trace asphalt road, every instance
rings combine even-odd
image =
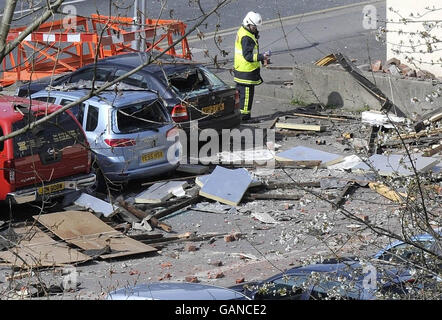
[[[386,44],[376,40],[377,29],[384,24],[386,11],[385,1],[372,1],[369,3],[376,8],[377,18],[374,22],[372,28],[364,28],[363,24],[365,3],[317,11],[306,14],[300,14],[283,18],[266,21],[260,29],[260,52],[271,50],[273,55],[271,59],[274,66],[292,66],[298,64],[309,64],[326,55],[336,52],[342,52],[352,59],[356,59],[358,65],[366,64],[375,59],[385,60],[386,54]],[[216,55],[218,61],[226,61],[226,67],[231,69],[233,62],[234,40],[238,26],[217,32],[216,37],[221,36],[220,48],[229,54],[224,57],[214,43],[214,33],[207,33],[202,41],[195,37],[189,37],[190,46],[195,60],[210,62]],[[209,59],[205,54],[206,49],[209,54]]]
[[[226,67],[231,68],[233,57],[233,44],[237,28],[240,24],[245,13],[252,9],[262,13],[265,22],[260,29],[260,51],[272,50],[273,54],[272,61],[275,65],[292,65],[298,63],[310,63],[332,52],[339,51],[354,59],[358,59],[358,64],[365,64],[374,59],[385,59],[386,53],[385,44],[375,41],[376,28],[380,27],[385,20],[386,8],[385,1],[327,0],[305,1],[273,0],[268,2],[253,0],[232,0],[229,4],[218,11],[218,15],[213,15],[207,19],[207,25],[202,26],[198,29],[206,35],[202,41],[193,34],[188,37],[194,59],[200,61],[212,62],[215,55],[218,61],[222,60],[227,61]],[[160,1],[148,0],[148,17],[160,17],[164,19],[176,18],[185,21],[189,27],[193,26],[202,14],[192,1],[166,1],[166,6],[161,10]],[[118,1],[77,0],[65,1],[67,9],[75,9],[77,14],[87,16],[94,13],[128,16],[133,14],[131,7],[133,1],[119,0],[119,9],[114,5]],[[14,25],[22,25],[27,23],[38,13],[30,14],[24,2],[20,2],[16,11]],[[367,5],[372,5],[376,10],[376,16],[370,28],[363,28],[364,10]],[[205,12],[214,6],[215,0],[203,1]],[[216,37],[220,36],[219,50],[215,44],[214,30],[217,23],[220,27],[216,33]],[[4,8],[5,0],[0,0],[0,6]],[[17,19],[22,15],[30,15],[21,19]],[[228,55],[223,55],[220,50],[224,50]],[[209,52],[209,59],[204,53]]]
[[[207,25],[202,28],[203,32],[210,32],[215,30],[217,24],[219,24],[221,29],[233,27],[240,23],[247,12],[252,10],[261,13],[264,21],[282,17],[322,10],[334,7],[364,2],[360,0],[317,0],[313,1],[305,0],[270,0],[266,1],[258,0],[230,0],[223,8],[218,11],[218,15],[215,15],[207,20]],[[195,20],[202,14],[195,1],[181,0],[174,1],[168,0],[159,1],[157,0],[147,0],[147,15],[149,18],[174,19],[180,19],[193,26]],[[112,15],[133,16],[133,10],[132,5],[135,0],[66,0],[64,6],[75,7],[77,14],[87,16],[93,13],[99,13],[103,15]],[[16,12],[15,19],[30,14],[28,1],[19,1]],[[205,12],[209,11],[214,8],[218,0],[203,0],[202,7]],[[33,16],[31,15],[13,24],[17,25],[24,25],[30,21]],[[4,8],[7,0],[0,0],[0,8]],[[34,13],[34,17],[38,15]]]

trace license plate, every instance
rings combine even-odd
[[[152,152],[149,153],[145,154],[144,153],[141,157],[141,161],[144,163],[153,160],[162,159],[164,155],[163,156],[163,151],[156,151]]]
[[[202,108],[202,112],[205,114],[214,114],[220,111],[224,110],[224,103],[220,103],[220,104],[213,105],[205,107]]]
[[[64,190],[65,188],[65,183],[63,182],[45,186],[38,189],[38,193],[41,195],[42,194],[48,194]]]

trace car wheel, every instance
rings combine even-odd
[[[106,191],[107,188],[106,181],[101,169],[97,166],[93,165],[90,171],[96,175],[96,179],[94,184],[87,188],[87,192],[90,193],[94,193],[98,192],[102,193]]]

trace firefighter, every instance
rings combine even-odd
[[[260,75],[260,63],[266,64],[271,54],[269,50],[263,54],[259,54],[259,46],[258,42],[259,34],[257,27],[262,25],[262,19],[260,14],[250,11],[247,14],[243,20],[242,26],[238,30],[235,42],[234,67],[234,80],[236,84],[240,99],[240,105],[242,117],[242,120],[249,120],[251,117],[251,113],[254,94],[254,87],[262,83],[263,81]]]

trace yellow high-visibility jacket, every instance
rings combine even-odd
[[[238,31],[235,43],[234,68],[234,81],[237,83],[247,85],[258,85],[263,82],[260,73],[260,61],[264,60],[263,54],[259,54],[259,43],[258,45],[257,37],[243,26],[241,26]]]

